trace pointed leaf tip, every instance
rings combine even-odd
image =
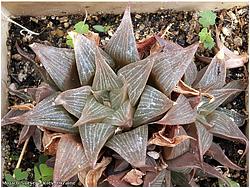
[[[137,50],[136,43],[133,30],[133,27],[130,14],[130,8],[128,7],[125,11],[121,22],[119,26],[114,34],[111,38],[106,46],[105,51],[112,56],[115,61],[121,63],[116,66],[121,67],[127,64],[135,62],[139,60],[139,54]]]

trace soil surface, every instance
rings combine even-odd
[[[18,89],[38,86],[42,80],[35,72],[32,63],[26,60],[19,55],[15,47],[15,42],[18,41],[19,45],[26,51],[32,53],[28,45],[34,42],[49,44],[58,47],[67,47],[66,42],[67,32],[73,30],[74,24],[80,21],[84,20],[84,14],[82,15],[54,16],[34,17],[27,16],[12,18],[17,22],[22,25],[35,32],[42,33],[38,36],[27,37],[26,33],[20,33],[21,28],[13,24],[10,24],[9,36],[7,41],[7,45],[9,53],[9,70],[8,68],[9,79],[7,84]],[[135,32],[135,36],[137,40],[141,40],[152,35],[164,30],[169,26],[169,31],[166,36],[166,38],[175,42],[184,47],[199,41],[198,33],[201,29],[198,19],[198,12],[188,12],[169,10],[160,10],[156,13],[132,14],[132,18]],[[216,25],[222,29],[222,39],[225,45],[237,54],[242,54],[247,52],[248,48],[248,31],[249,18],[248,7],[243,7],[239,8],[235,7],[231,9],[218,11],[217,13]],[[12,173],[14,169],[21,151],[22,146],[17,149],[17,144],[21,126],[18,125],[14,126],[7,126],[2,128],[2,156],[4,160],[4,165],[3,167],[4,173],[8,172]],[[94,15],[89,15],[86,22],[90,26],[90,30],[97,32],[91,27],[94,25],[106,25],[111,27],[107,33],[100,33],[101,41],[101,45],[105,45],[116,29],[120,22],[122,15],[104,14],[99,13]],[[240,166],[248,169],[245,156],[239,163],[239,160],[244,150],[244,145],[234,142],[218,139],[214,139],[220,145],[231,160]],[[29,140],[29,144],[27,151],[21,164],[21,169],[32,169],[40,154],[34,146],[33,142]],[[229,109],[233,109],[242,114],[246,114],[245,98],[245,94],[243,93],[232,102],[226,106]],[[238,171],[230,170],[227,172],[229,177],[237,182],[242,186],[247,186],[247,171]],[[231,69],[228,73],[228,81],[231,80],[246,78],[246,74],[242,68]],[[214,178],[198,178],[197,183],[201,186],[218,186],[218,181]],[[208,57],[214,57],[215,51],[205,49],[200,47],[197,53]],[[9,101],[10,105],[19,104],[27,102],[20,99],[13,95],[9,95]],[[215,167],[220,165],[209,158],[205,158],[206,162],[211,162]],[[200,68],[206,65],[202,62],[196,61]],[[211,27],[212,34],[215,40],[215,28]],[[247,122],[241,129],[245,134]],[[33,180],[32,172],[29,179]]]

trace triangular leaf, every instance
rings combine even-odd
[[[126,80],[128,84],[128,95],[130,99],[132,105],[135,106],[141,95],[143,91],[148,79],[152,68],[154,64],[154,61],[151,61],[151,58],[147,58],[145,59],[140,61],[132,64],[127,65],[118,71],[118,75],[123,75]]]
[[[18,145],[23,144],[21,143],[25,142],[25,140],[29,138],[35,133],[36,127],[34,126],[29,126],[27,125],[23,127],[20,134],[19,138]]]
[[[208,93],[215,98],[214,99],[212,102],[203,96],[202,101],[200,104],[201,104],[198,110],[200,111],[198,112],[204,115],[207,115],[214,111],[217,107],[218,107],[231,96],[241,92],[243,91],[239,89],[227,89],[224,87],[225,88],[213,90]]]
[[[172,101],[164,94],[152,87],[148,85],[147,84],[141,96],[141,98],[138,106],[135,112],[134,117],[134,121],[133,126],[137,126],[148,123],[164,113],[168,110],[169,110],[172,105],[173,105],[173,101]]]
[[[156,122],[156,123],[160,124],[169,125],[188,124],[194,122],[197,114],[196,109],[193,109],[190,104],[188,100],[184,95],[181,95],[177,98],[176,103],[166,114],[162,119]]]
[[[162,187],[163,182],[165,178],[165,177],[170,175],[170,171],[169,171],[165,169],[162,170],[162,171],[158,173],[158,174],[155,178],[154,180],[149,183],[149,187]]]
[[[205,126],[198,121],[196,121],[195,124],[197,139],[199,151],[199,154],[201,162],[203,162],[203,156],[207,151],[210,147],[212,143],[213,139],[213,135],[205,128]]]
[[[130,8],[128,7],[125,11],[124,15],[120,24],[113,36],[111,38],[106,46],[105,51],[109,53],[116,62],[120,63],[119,64],[118,66],[120,67],[127,64],[135,62],[139,60],[139,54],[137,50],[136,43],[133,31],[133,27],[130,14]]]
[[[208,123],[210,123],[213,127],[208,131],[214,134],[216,136],[226,139],[234,141],[239,141],[246,144],[246,148],[244,153],[246,153],[248,150],[248,141],[246,137],[241,131],[235,123],[226,115],[222,112],[216,110],[208,116],[207,117]],[[241,155],[244,156],[244,155],[245,154]]]
[[[111,115],[106,118],[105,118],[103,122],[109,124],[116,126],[121,127],[127,128],[132,127],[133,122],[133,118],[134,110],[132,106],[131,105],[129,100],[127,100],[124,104]]]
[[[56,93],[46,98],[36,105],[33,109],[22,115],[17,117],[11,118],[16,122],[25,125],[39,126],[44,127],[48,129],[60,132],[66,132],[75,133],[79,131],[75,128],[72,127],[75,122],[63,107],[55,105],[54,101],[58,94],[59,93]],[[60,119],[60,121],[57,120]]]
[[[91,87],[89,86],[84,86],[78,88],[65,91],[59,94],[55,100],[56,105],[63,105],[63,106],[68,112],[72,114],[78,118],[80,118],[82,111],[86,102],[87,98],[91,93]]]
[[[204,74],[200,80],[194,87],[198,89],[205,91],[213,89],[221,88],[225,85],[226,71],[224,56],[224,55],[220,50],[214,57],[211,62],[208,66]]]
[[[53,181],[56,185],[58,182],[60,186],[61,181],[63,183],[67,181],[72,177],[87,167],[88,167],[88,161],[85,155],[83,147],[80,140],[79,140],[74,136],[68,134],[64,134],[66,135],[62,136],[58,144],[58,150],[57,150],[55,166],[54,165]]]
[[[157,85],[161,90],[163,92],[168,96],[182,77],[186,71],[187,68],[192,61],[198,46],[198,44],[195,44],[180,50],[169,51],[156,54],[151,58],[154,58],[155,62],[152,71],[152,75]]]
[[[98,157],[99,153],[106,142],[111,136],[115,131],[116,128],[113,126],[109,124],[101,123],[98,123],[94,124],[87,124],[81,125],[79,126],[79,130],[82,141],[84,148],[85,154],[89,162],[89,165],[93,167],[94,167],[98,159]]]
[[[136,167],[140,167],[145,165],[146,155],[147,143],[148,133],[148,129],[147,125],[144,125],[130,131],[113,136],[106,144],[106,146],[112,149],[118,153],[118,154],[132,165]]]
[[[94,78],[92,86],[92,89],[96,91],[99,90],[110,90],[116,88],[118,88],[122,86],[121,81],[119,80],[117,76],[111,68],[105,61],[103,57],[98,49],[96,49],[95,55],[95,59],[96,69]]]
[[[36,54],[47,71],[55,83],[59,88],[61,90],[65,90],[77,87],[80,85],[76,67],[73,50],[64,48],[58,48],[50,46],[46,46],[41,44],[35,43],[29,45]]]
[[[80,119],[74,124],[74,127],[85,124],[86,123],[95,123],[100,122],[105,118],[113,113],[114,111],[110,108],[96,101],[94,97],[93,96],[89,96],[86,103],[81,115]]]
[[[224,166],[228,167],[235,170],[243,170],[243,168],[241,168],[228,159],[228,158],[224,153],[220,146],[218,144],[212,143],[211,147],[209,149],[206,153],[206,155],[212,156],[211,157],[219,162]]]

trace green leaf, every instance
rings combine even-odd
[[[214,25],[215,24],[216,14],[210,10],[206,11],[203,11],[199,14],[200,18],[199,17],[199,22],[203,27],[207,27],[211,25]]]
[[[23,171],[22,173],[21,169],[15,169],[14,171],[15,179],[18,180],[24,180],[28,178],[28,172],[27,171]]]
[[[44,155],[40,155],[39,158],[39,163],[46,163],[47,159],[48,161],[48,156]]]
[[[229,185],[229,187],[240,187],[240,184],[235,181],[231,180],[233,179],[227,178]],[[220,187],[226,187],[225,183],[221,180],[220,179],[218,180],[219,186]]]
[[[53,180],[53,176],[42,176],[42,182],[45,182],[43,183],[47,182],[47,183],[52,181]]]
[[[8,183],[7,182],[8,186],[10,184],[11,185],[15,183],[13,182],[17,182],[16,181],[12,175],[10,174],[5,174],[5,179]]]
[[[76,32],[80,34],[85,34],[89,32],[89,28],[88,24],[86,24],[82,21],[78,22],[77,25],[76,23],[74,27]]]
[[[72,39],[69,34],[68,34],[66,38],[67,38],[66,43],[66,44],[72,48],[74,48],[73,40]]]
[[[204,28],[200,31],[199,36],[200,40],[204,45],[204,47],[208,49],[212,49],[213,48],[215,44],[214,40],[211,35],[211,33],[210,31],[209,33],[207,28]]]
[[[40,179],[41,181],[41,177],[42,177],[39,170],[37,165],[35,165],[34,168],[35,181],[38,182],[39,182]]]
[[[110,26],[94,25],[93,27],[96,31],[101,32],[107,32],[110,28]]]
[[[40,164],[39,167],[41,174],[43,177],[48,176],[53,176],[53,168],[49,167],[45,164]]]

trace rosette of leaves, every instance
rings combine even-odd
[[[36,104],[34,108],[24,111],[13,109],[3,118],[2,124],[6,125],[15,123],[24,125],[20,140],[20,144],[28,137],[33,136],[35,142],[46,154],[53,155],[53,181],[57,186],[77,178],[85,186],[129,186],[133,185],[150,186],[168,186],[181,183],[195,185],[194,180],[195,175],[215,176],[227,182],[226,178],[211,165],[203,161],[204,156],[210,156],[226,167],[239,170],[243,169],[227,159],[220,146],[213,142],[213,137],[217,137],[242,142],[248,147],[248,140],[238,127],[238,114],[231,114],[220,106],[228,102],[245,89],[244,80],[238,80],[226,83],[226,70],[236,57],[229,53],[223,45],[208,66],[198,71],[194,62],[194,56],[199,44],[194,44],[185,48],[166,40],[157,35],[140,42],[135,41],[129,7],[127,8],[120,24],[116,31],[104,48],[100,47],[95,41],[81,34],[71,32],[69,36],[73,39],[74,49],[58,48],[35,43],[30,46],[43,66],[40,70],[48,84],[44,84],[36,88],[27,88],[24,92],[35,100]],[[19,48],[22,55],[26,56]],[[35,131],[38,136],[34,136]]]

